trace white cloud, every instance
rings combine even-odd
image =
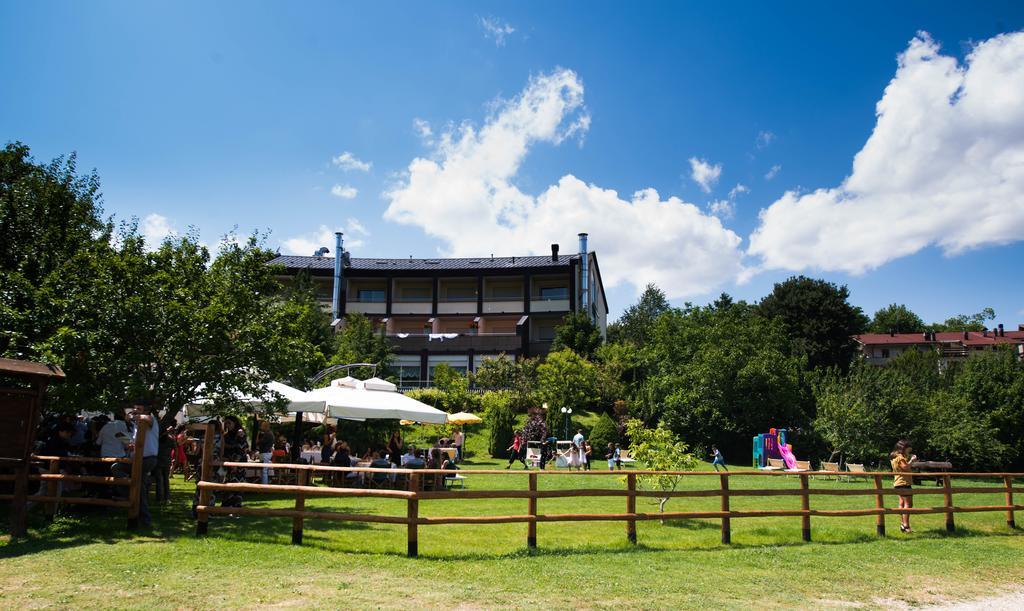
[[[367,237],[370,233],[358,219],[350,217],[346,220],[347,234],[355,234],[357,233]]]
[[[414,118],[413,123],[416,132],[420,138],[429,144],[432,141],[433,131],[430,125],[427,121],[420,118]]]
[[[729,198],[734,199],[739,195],[749,192],[749,188],[742,184],[736,184],[729,192]]]
[[[326,225],[320,225],[316,231],[286,239],[281,242],[281,249],[284,254],[311,256],[321,247],[326,247],[333,251],[335,243],[335,232],[340,231],[345,234],[344,247],[346,251],[359,248],[365,245],[365,240],[358,238],[353,238],[352,235],[357,233],[366,236],[370,234],[357,219],[348,218],[345,226],[332,228]]]
[[[551,243],[561,243],[564,252],[574,251],[577,232],[589,232],[593,248],[599,253],[605,285],[629,284],[638,289],[655,281],[671,298],[706,293],[737,276],[741,270],[740,237],[696,206],[674,197],[662,199],[654,189],[644,189],[625,199],[615,191],[587,183],[569,173],[536,196],[522,192],[513,182],[530,148],[538,142],[558,144],[570,136],[581,137],[590,126],[583,103],[584,85],[573,71],[564,69],[534,77],[516,98],[499,103],[479,129],[468,123],[441,135],[430,157],[411,160],[405,177],[384,196],[390,200],[384,219],[419,227],[445,244],[444,256],[547,254]]]
[[[776,136],[773,132],[765,130],[759,132],[755,140],[755,144],[758,149],[763,149],[770,145],[776,138]]]
[[[151,213],[144,218],[141,228],[142,235],[146,243],[147,249],[152,250],[157,250],[165,238],[173,236],[177,234],[167,217],[161,215],[156,213]]]
[[[780,164],[774,164],[764,176],[765,180],[770,181],[781,171],[782,167]]]
[[[335,184],[331,189],[331,195],[344,199],[352,199],[356,197],[358,193],[358,190],[350,185],[345,185]]]
[[[716,200],[709,203],[708,208],[712,215],[716,216],[723,219],[732,219],[735,213],[735,202],[731,199],[723,199],[721,200]]]
[[[705,193],[709,193],[717,182],[721,174],[722,168],[722,164],[710,164],[706,160],[692,157],[689,160],[691,168],[691,179],[698,184]]]
[[[969,249],[1019,240],[1024,233],[1024,33],[1001,35],[976,45],[961,66],[954,57],[940,55],[938,45],[922,32],[911,41],[906,51],[899,56],[898,69],[877,106],[878,124],[854,160],[852,173],[838,186],[805,193],[790,191],[760,213],[760,225],[752,235],[748,253],[762,257],[763,267],[792,270],[814,268],[859,274],[934,244],[951,256]]]
[[[345,171],[359,171],[366,172],[370,170],[372,166],[372,162],[365,162],[354,156],[351,152],[346,151],[331,160],[333,164]]]
[[[485,37],[493,39],[496,46],[500,47],[505,45],[505,39],[516,31],[508,22],[503,23],[495,17],[485,17],[479,19],[480,24],[484,31]]]

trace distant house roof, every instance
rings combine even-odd
[[[573,259],[578,259],[578,254],[559,255],[555,261],[551,256],[497,257],[408,259],[398,258],[350,258],[345,268],[351,270],[391,270],[395,271],[464,270],[485,270],[538,268],[568,266]],[[281,255],[268,262],[272,265],[279,265],[291,270],[307,269],[316,270],[333,270],[335,262],[334,257],[325,257]]]
[[[859,343],[866,346],[871,345],[934,345],[956,343],[965,346],[980,346],[998,344],[1019,344],[1024,343],[1024,332],[1016,331],[1006,331],[1003,336],[997,336],[995,330],[986,333],[972,331],[966,332],[934,332],[934,339],[930,339],[923,333],[869,334],[864,334],[853,336]]]

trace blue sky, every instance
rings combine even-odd
[[[0,96],[0,137],[26,142],[40,161],[77,150],[81,168],[100,172],[106,210],[121,219],[135,216],[152,235],[195,227],[209,244],[227,231],[270,231],[269,246],[302,254],[336,228],[344,228],[355,257],[544,252],[552,240],[573,251],[577,232],[588,231],[602,264],[614,316],[635,300],[639,283],[655,280],[675,301],[709,302],[721,291],[753,301],[796,272],[849,285],[855,302],[869,314],[891,302],[905,303],[930,322],[992,306],[1006,325],[1024,324],[1022,172],[1024,89],[1016,64],[1024,6],[1018,2],[824,3],[365,3],[154,3],[0,2],[0,57],[5,58],[4,95]],[[930,91],[947,87],[962,93],[966,103],[928,102]],[[892,82],[885,118],[875,110]]]

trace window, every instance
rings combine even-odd
[[[546,342],[554,340],[556,333],[556,323],[553,321],[543,321],[538,322],[537,333],[538,341]]]
[[[568,287],[542,287],[540,290],[540,298],[546,300],[553,300],[568,299]]]
[[[882,358],[888,358],[890,357],[890,353],[889,349],[883,349],[881,350],[882,354]]]
[[[402,386],[410,386],[419,385],[421,368],[417,365],[403,365],[398,367],[397,366],[399,376]]]
[[[382,289],[359,289],[357,292],[357,300],[360,302],[365,302],[380,303],[385,302],[385,291]]]

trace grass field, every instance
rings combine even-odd
[[[1024,584],[1024,535],[1007,529],[1003,513],[957,514],[957,533],[946,534],[942,515],[914,516],[915,534],[899,534],[895,517],[888,518],[889,538],[876,538],[873,518],[812,518],[813,543],[801,543],[800,520],[796,517],[733,520],[732,546],[721,545],[718,520],[638,522],[638,546],[629,545],[621,522],[538,524],[538,550],[526,550],[526,524],[421,526],[418,560],[405,558],[405,526],[306,520],[304,546],[290,545],[290,519],[211,516],[210,536],[197,540],[189,510],[193,487],[176,476],[173,505],[156,510],[153,529],[133,535],[125,531],[123,514],[69,508],[50,526],[35,512],[30,540],[15,542],[0,538],[0,607],[188,608],[325,605],[329,607],[618,608],[748,607],[754,603],[786,608],[910,605],[992,595]],[[420,502],[421,516],[525,514],[526,499]],[[307,508],[404,515],[404,500],[307,499]],[[623,512],[623,498],[539,499],[539,512]],[[617,476],[570,476],[540,477],[540,488],[623,486]],[[482,475],[464,471],[471,489],[526,488],[525,475]],[[733,509],[799,508],[799,497],[733,498]],[[732,488],[798,487],[796,477],[734,477]],[[873,507],[873,497],[812,497],[813,508]],[[666,509],[717,508],[718,499],[672,499]],[[957,496],[957,504],[1002,504],[1000,494]],[[290,507],[293,501],[249,495],[246,506]],[[716,487],[717,477],[685,479],[683,488]],[[859,487],[867,483],[814,480],[812,487]],[[655,499],[638,499],[638,511],[658,511]],[[918,506],[942,504],[940,495],[919,498]],[[497,461],[477,461],[466,469],[500,467]]]

